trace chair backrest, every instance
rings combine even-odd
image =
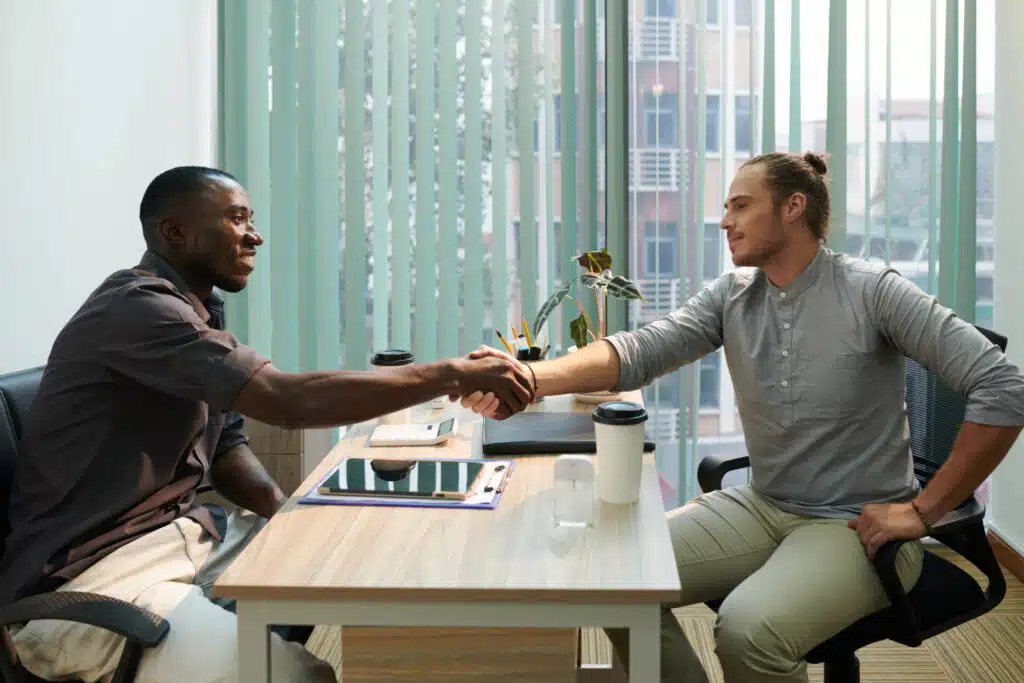
[[[37,393],[43,372],[43,367],[39,367],[0,376],[0,555],[9,529],[8,522],[8,506],[14,472],[19,454],[19,444],[24,420]]]
[[[949,387],[933,373],[911,359],[906,360],[907,405],[911,444],[915,473],[922,485],[927,484],[935,473],[946,461],[952,449],[965,415],[966,407],[966,398]],[[990,330],[976,326],[981,333],[1004,352],[1008,342],[1007,338]]]

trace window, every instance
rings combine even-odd
[[[553,95],[552,99],[553,113],[553,153],[560,153],[561,149],[561,93]],[[533,140],[534,152],[538,154],[540,147],[540,122],[543,116],[546,119],[543,108],[543,105],[539,105],[537,111],[533,124]]]
[[[676,16],[676,8],[677,0],[645,0],[645,17],[652,18],[670,18]]]
[[[744,27],[749,28],[753,26],[753,4],[752,0],[735,0],[734,25],[737,27]]]
[[[752,98],[754,107],[757,102],[757,97],[748,95],[737,95],[735,99],[735,152],[750,154],[752,149]]]
[[[848,234],[847,237],[847,253],[856,257],[860,257],[862,253],[864,243],[864,239],[862,235]]]
[[[564,243],[562,225],[561,220],[553,220],[552,229],[554,243],[553,247],[554,271],[555,278],[561,282],[568,273],[568,261],[571,256],[567,251]]]
[[[717,153],[721,153],[720,142],[721,115],[720,100],[720,95],[714,94],[708,94],[706,102],[706,115],[705,148],[706,152]]]
[[[715,280],[721,273],[721,239],[722,231],[719,223],[707,222],[704,226],[703,257],[703,276],[704,280]]]
[[[554,129],[553,133],[554,145],[553,151],[556,153],[561,153],[561,94],[553,94],[553,121]]]
[[[677,224],[673,222],[665,222],[647,221],[644,227],[644,270],[647,277],[673,278],[677,273]]]
[[[706,22],[709,26],[717,26],[720,22],[720,0],[706,0],[706,14],[705,18]]]
[[[677,113],[678,93],[663,93],[659,95],[650,93],[645,95],[644,102],[644,139],[647,147],[677,147]]]
[[[720,366],[721,350],[717,350],[702,359],[700,363],[699,394],[699,404],[701,408],[718,408],[720,403]]]
[[[992,277],[978,277],[976,280],[976,297],[977,301],[986,301],[991,302],[994,297],[994,285]]]

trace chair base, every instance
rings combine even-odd
[[[860,683],[860,664],[856,654],[851,652],[848,656],[839,657],[829,660],[824,663],[824,683]]]

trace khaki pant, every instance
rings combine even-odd
[[[215,581],[266,522],[255,514],[234,512],[228,517],[228,531],[223,543],[216,541],[191,519],[181,518],[122,547],[63,586],[60,590],[95,592],[132,602],[169,620],[170,632],[158,647],[145,651],[135,683],[238,683],[236,616],[207,597]],[[118,663],[124,638],[94,627],[51,620],[31,621],[15,634],[14,641],[24,668],[45,680],[79,679],[108,683]],[[333,669],[300,646],[271,633],[272,680],[276,683],[336,683]]]
[[[857,533],[847,527],[846,520],[811,518],[785,512],[745,485],[703,495],[686,505],[668,513],[668,522],[682,587],[682,603],[666,606],[662,621],[662,680],[666,683],[703,683],[709,679],[670,608],[724,598],[715,626],[716,651],[727,683],[795,683],[807,681],[805,653],[859,619],[890,604]],[[905,544],[898,553],[897,570],[905,589],[911,588],[920,575],[923,553],[920,542]],[[606,630],[621,664],[628,670],[628,632],[623,629]]]

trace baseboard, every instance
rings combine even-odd
[[[1008,543],[994,530],[990,529],[987,535],[996,557],[999,563],[1008,571],[1021,582],[1024,582],[1024,557],[1013,547]]]

